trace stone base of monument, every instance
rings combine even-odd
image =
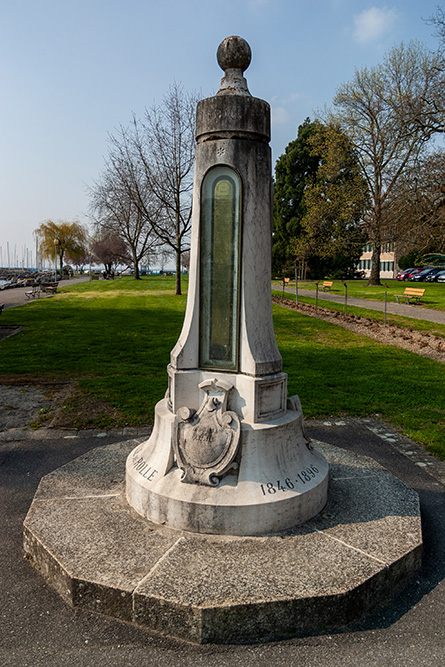
[[[263,423],[243,421],[238,425],[244,449],[239,462],[234,462],[235,472],[227,474],[214,485],[210,484],[183,483],[184,472],[173,461],[171,442],[175,442],[175,415],[168,409],[168,401],[165,399],[157,404],[155,412],[155,424],[151,438],[136,448],[126,460],[126,497],[131,506],[148,520],[172,528],[194,532],[238,536],[262,535],[286,529],[306,521],[320,512],[326,503],[328,490],[328,465],[326,459],[314,448],[305,434],[300,404],[274,420]],[[207,474],[204,466],[202,474]]]
[[[77,608],[104,614],[193,642],[208,643],[234,643],[320,633],[339,629],[359,620],[376,605],[387,600],[397,587],[420,568],[422,543],[418,495],[372,460],[318,442],[314,444],[328,460],[330,468],[329,502],[319,515],[300,526],[274,535],[249,537],[198,534],[179,531],[149,522],[134,511],[126,501],[124,489],[125,460],[138,443],[133,441],[98,448],[62,467],[42,479],[24,523],[24,546],[27,557],[64,599]]]

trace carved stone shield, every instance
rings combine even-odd
[[[226,411],[227,396],[232,387],[230,383],[215,379],[205,381],[199,384],[199,388],[205,392],[206,396],[197,412],[185,407],[179,409],[177,413],[175,435],[173,445],[177,463],[183,472],[181,482],[218,486],[221,477],[231,469],[235,469],[239,466],[234,460],[237,452],[240,435],[240,421],[238,415],[232,411]]]

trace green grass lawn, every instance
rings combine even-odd
[[[174,278],[152,276],[137,282],[131,278],[69,285],[59,295],[4,311],[1,325],[20,325],[26,327],[23,331],[1,342],[0,382],[11,378],[76,381],[76,387],[64,410],[66,425],[82,428],[148,424],[152,422],[155,403],[163,397],[167,386],[166,364],[181,329],[186,298],[174,296]],[[443,395],[444,367],[440,363],[391,346],[385,346],[365,337],[358,336],[342,328],[275,305],[274,318],[278,344],[283,357],[284,370],[289,374],[289,395],[299,394],[306,417],[381,415],[440,457],[445,458],[445,400]]]
[[[2,342],[2,354],[0,360],[0,376],[18,375],[34,378],[78,381],[78,389],[67,408],[74,427],[146,424],[152,420],[154,405],[165,392],[167,376],[165,371],[171,349],[176,341],[182,323],[186,297],[174,297],[174,280],[162,276],[138,281],[128,277],[113,281],[88,282],[64,288],[64,293],[6,311],[2,316],[2,325],[12,324],[25,326],[25,330]],[[88,408],[84,410],[85,397]]]
[[[424,320],[405,317],[391,313],[387,313],[387,325],[392,323],[420,331],[426,331],[438,336],[445,337],[445,325]],[[375,320],[380,322],[384,322],[384,315],[383,311],[378,311],[356,306],[352,306],[348,303],[346,313]],[[320,308],[335,311],[344,312],[344,301],[342,303],[318,299],[318,306]],[[299,296],[299,303],[304,303],[314,305],[316,304],[316,297]],[[285,298],[295,301],[295,295],[285,291]],[[273,289],[272,294],[279,297],[283,294],[282,290]]]
[[[443,364],[392,346],[383,345],[372,339],[358,335],[335,325],[277,306],[273,306],[276,336],[283,359],[284,370],[289,374],[289,396],[297,393],[300,397],[306,418],[325,416],[353,416],[378,415],[399,427],[411,438],[425,445],[428,450],[441,458],[445,458],[445,399],[443,389],[445,374]]]
[[[425,289],[425,294],[418,308],[428,308],[441,310],[445,310],[445,283],[432,283],[400,281],[395,280],[382,280],[382,286],[368,286],[366,280],[347,280],[348,297],[384,301],[386,289],[384,285],[388,285],[387,294],[388,302],[396,303],[395,294],[403,294],[406,287]],[[345,292],[345,288],[341,280],[333,280],[333,286],[330,291],[336,295],[344,296]],[[300,289],[313,290],[315,293],[316,287],[316,281],[299,281],[298,285]],[[295,281],[290,281],[287,285],[295,295]],[[273,280],[274,289],[279,290],[282,284],[279,281]],[[321,286],[323,281],[319,281],[319,289],[321,294]]]

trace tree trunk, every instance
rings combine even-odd
[[[374,231],[372,242],[373,242],[373,252],[371,260],[371,271],[369,279],[367,284],[381,286],[380,277],[380,262],[381,244],[380,225],[376,224]]]
[[[134,276],[135,280],[140,280],[139,267],[138,259],[134,249],[132,247],[132,253],[134,268]]]
[[[176,246],[175,259],[176,257],[176,271],[175,292],[176,295],[182,295],[181,288],[181,239],[177,237]]]
[[[371,270],[370,277],[367,284],[381,286],[380,277],[380,264],[381,242],[382,209],[381,202],[381,188],[374,195],[375,206],[374,209],[374,221],[372,227],[372,236],[373,252],[371,260]]]
[[[371,272],[370,277],[367,284],[370,285],[381,285],[380,278],[380,246],[374,246],[371,261]]]

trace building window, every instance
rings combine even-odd
[[[382,253],[390,253],[394,252],[394,242],[387,242],[382,245]]]

